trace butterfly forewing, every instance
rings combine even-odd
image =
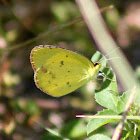
[[[45,47],[37,47],[32,50],[31,55],[31,61],[33,68],[35,72],[34,78],[37,86],[39,88],[46,93],[50,95],[55,96],[57,97],[62,96],[71,92],[85,84],[97,75],[97,71],[94,66],[92,62],[85,57],[72,51],[56,47],[53,47],[47,46]]]

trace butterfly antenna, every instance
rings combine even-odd
[[[104,56],[99,60],[100,63],[102,59],[107,58],[105,57],[112,53],[116,50],[120,48],[121,47],[118,47],[116,48]]]
[[[109,61],[110,61],[110,60],[118,58],[121,59],[120,57],[116,57],[107,59],[105,59]],[[106,69],[110,69],[110,67],[103,67]]]
[[[108,61],[114,59],[119,58],[117,59],[122,59],[119,57],[115,57],[107,59]]]
[[[111,81],[116,82],[116,81],[111,79],[106,75],[103,73],[99,73],[99,76],[102,76]]]

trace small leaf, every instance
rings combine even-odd
[[[33,121],[40,126],[40,127],[45,129],[46,130],[50,133],[49,137],[59,138],[65,140],[70,140],[66,138],[61,135],[55,130],[51,129],[48,127],[47,127],[44,125],[40,123]],[[45,135],[42,139],[45,137],[46,137]],[[58,140],[59,140],[59,139],[58,138]]]
[[[87,133],[88,135],[95,130],[100,127],[108,123],[113,122],[118,120],[110,119],[91,119],[88,124],[87,127]],[[117,113],[111,110],[102,110],[104,111],[100,111],[95,115],[117,115]]]
[[[96,54],[95,52],[91,59],[92,62],[94,63],[99,61],[102,57],[101,53],[98,51],[96,51]]]
[[[94,135],[90,137],[87,139],[85,140],[112,140],[110,138],[104,135],[100,134],[95,134],[97,135]]]
[[[103,106],[103,107],[107,107],[105,108],[113,110],[118,113],[117,109],[117,105],[119,100],[119,98],[111,93],[110,91],[105,90],[101,92],[96,94],[95,95],[96,102]]]
[[[124,92],[121,97],[121,99],[126,105],[126,101],[127,102],[130,95],[131,95],[132,91],[129,90],[129,91]]]
[[[119,102],[118,100],[117,109],[120,114],[121,113],[124,111],[125,105],[131,93],[131,91],[128,91],[124,92],[120,98]]]
[[[117,110],[118,114],[122,113],[123,111],[124,113],[125,103],[121,100],[119,100],[117,104]]]
[[[78,119],[80,120],[75,119],[73,120],[72,120],[69,122],[65,123],[61,130],[60,134],[64,136],[64,137],[68,137],[72,139],[80,139],[82,137],[86,136],[86,125],[84,121],[82,120],[84,119]]]
[[[117,89],[116,77],[111,67],[109,67],[109,65],[105,57],[104,59],[102,59],[104,63],[103,62],[103,66],[101,61],[102,68],[101,66],[101,71],[103,72],[105,76],[104,77],[104,81],[101,89],[99,90],[95,90],[95,96],[96,102],[104,107],[105,107],[114,111],[118,113],[122,112],[121,111],[120,106],[118,109],[118,102],[121,100]],[[97,53],[96,51],[95,56],[92,57],[92,61],[93,59],[94,61],[100,58],[101,56],[101,55],[98,51]],[[96,56],[98,58],[93,58]]]

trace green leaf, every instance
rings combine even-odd
[[[109,65],[105,57],[104,56],[102,60],[101,58],[101,54],[98,52],[97,51],[93,57],[92,56],[92,61],[98,61],[96,60],[101,59],[101,66],[102,66],[100,70],[104,73],[104,81],[101,89],[99,90],[95,90],[95,98],[96,102],[104,107],[105,107],[114,111],[118,113],[121,113],[122,111],[122,106],[124,106],[124,104],[121,104],[121,99],[118,92],[117,88],[116,77],[111,67],[109,67]]]
[[[74,120],[70,120],[72,121],[65,123],[67,124],[64,124],[63,128],[62,128],[60,133],[62,133],[60,134],[66,137],[68,137],[72,139],[80,139],[82,137],[86,136],[86,125],[83,119],[77,119],[79,120],[75,119]]]
[[[44,125],[40,123],[33,121],[40,126],[42,128],[43,128],[49,132],[51,134],[47,137],[51,138],[49,137],[53,138],[52,137],[55,139],[58,138],[58,140],[60,139],[61,140],[61,139],[65,140],[69,140],[69,139],[64,137],[61,135],[55,130],[51,129],[48,127],[47,127]],[[45,134],[44,137],[41,138],[44,139],[46,138],[46,136]]]
[[[96,51],[92,57],[91,60],[93,63],[98,62],[102,57],[101,53],[98,51]]]
[[[41,138],[41,140],[62,140],[62,138],[59,137],[51,134],[44,134]],[[63,140],[64,140],[65,139],[63,139]]]
[[[102,72],[98,74],[101,75],[103,72],[104,78],[104,82],[103,86],[101,90],[102,90],[108,87],[109,86],[110,86],[110,90],[112,90],[116,93],[118,93],[116,79],[116,77],[113,71],[105,57],[102,56],[100,52],[97,51],[92,57],[91,60],[93,63],[96,62],[101,61],[101,66],[100,71]],[[97,92],[101,91],[99,90],[95,91]]]
[[[105,107],[114,111],[118,113],[118,115],[121,111],[120,109],[121,107],[118,108],[118,102],[122,101],[121,100],[120,96],[118,95],[117,86],[116,82],[112,81],[109,81],[107,78],[103,84],[102,89],[98,90],[95,90],[95,98],[96,102],[104,107]],[[115,80],[116,79],[114,76],[112,80]]]
[[[85,140],[112,140],[110,138],[104,135],[100,134],[95,134],[97,135],[94,135],[90,137],[87,139]]]
[[[120,95],[120,101],[118,101],[117,110],[121,113],[124,111],[125,105],[126,104],[131,93],[131,91],[127,91],[123,93],[121,97]]]
[[[116,107],[118,114],[119,114],[123,112],[124,112],[125,104],[121,99],[120,99],[117,104],[117,109]]]
[[[129,90],[125,92],[121,95],[123,96],[120,96],[120,101],[119,101],[117,106],[117,110],[121,113],[124,111],[125,105],[127,102],[129,98],[129,97],[133,91],[134,90]],[[133,105],[131,107],[131,112],[133,110],[133,112],[134,113],[130,112],[134,115],[139,115],[137,113],[135,114],[134,112],[139,112],[140,106],[139,102],[140,100],[140,95],[138,90],[138,93],[137,93],[135,98],[134,101]]]
[[[95,130],[100,127],[108,123],[113,122],[118,120],[110,119],[91,119],[88,124],[87,127],[87,133],[88,135]],[[100,111],[95,115],[117,115],[117,113],[111,110],[102,110],[104,111]]]
[[[105,90],[101,92],[96,94],[95,95],[96,102],[104,107],[109,108],[107,109],[115,110],[113,111],[117,112],[117,106],[116,108],[118,100],[117,97],[108,91],[106,90]]]
[[[124,92],[121,97],[121,99],[126,105],[126,101],[127,102],[130,95],[131,95],[132,91],[129,90],[129,91]]]

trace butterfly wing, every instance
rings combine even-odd
[[[34,78],[35,80],[36,86],[49,95],[57,97],[62,96],[71,92],[75,90],[85,84],[97,75],[98,70],[95,67],[92,62],[85,57],[72,51],[60,48],[47,45],[43,46],[36,47],[32,50],[31,55],[30,57],[32,66],[35,72]]]

